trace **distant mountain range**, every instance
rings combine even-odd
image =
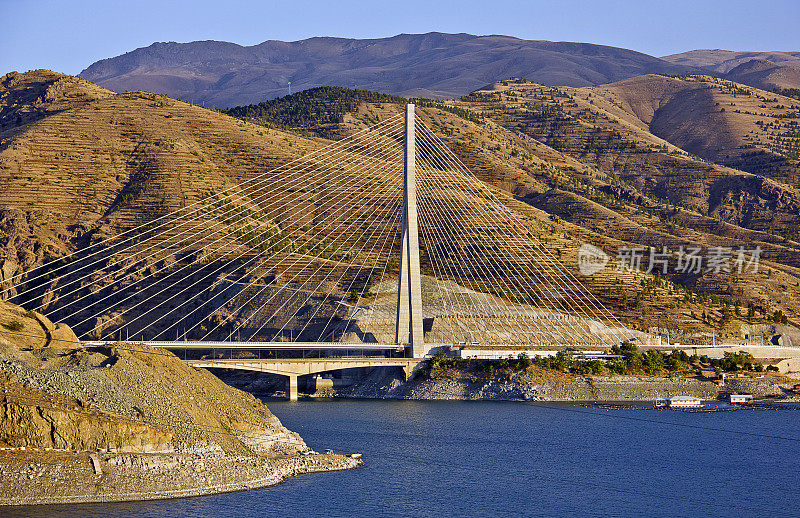
[[[292,42],[270,40],[252,46],[216,41],[158,43],[94,63],[83,71],[79,76],[116,91],[147,90],[211,107],[223,108],[256,103],[287,94],[290,81],[292,92],[319,86],[342,86],[405,96],[436,98],[458,97],[499,80],[519,77],[545,85],[582,87],[614,82],[646,74],[713,74],[764,89],[800,87],[800,52],[737,52],[721,50],[698,50],[659,58],[627,49],[584,43],[527,40],[501,35],[481,36],[435,33],[403,34],[388,38],[364,39],[318,37]]]
[[[405,34],[379,39],[354,39],[319,37],[294,42],[268,41],[249,47],[220,41],[202,41],[187,43],[155,43],[120,56],[96,62],[83,71],[79,76],[117,91],[142,89],[162,93],[206,106],[225,107],[255,103],[287,94],[290,80],[294,91],[320,86],[343,86],[406,96],[441,98],[461,96],[498,80],[521,77],[547,85],[586,86],[612,82],[648,73],[685,73],[698,71],[695,67],[671,63],[649,55],[625,49],[584,43],[534,41],[499,35],[485,36],[458,34],[428,33],[424,34]]]

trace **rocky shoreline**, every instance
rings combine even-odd
[[[716,381],[690,375],[669,377],[653,376],[577,376],[533,367],[524,372],[480,374],[454,369],[441,370],[429,376],[417,376],[405,382],[399,373],[388,370],[371,373],[352,386],[317,391],[310,396],[367,399],[457,400],[599,402],[637,401],[641,402],[679,395],[695,396],[705,400],[716,400],[722,392],[740,392],[752,394],[757,398],[790,398],[796,396],[796,380],[775,376],[731,378],[722,387]]]
[[[353,469],[363,463],[360,459],[342,455],[292,455],[276,457],[254,456],[235,456],[217,453],[176,455],[172,454],[119,454],[6,450],[0,452],[0,477],[3,481],[4,489],[0,505],[31,505],[131,501],[196,496],[258,488],[277,484],[289,477],[316,472]]]

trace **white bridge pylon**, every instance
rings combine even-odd
[[[422,315],[422,297],[419,247],[415,157],[415,112],[413,104],[407,104],[405,114],[404,178],[403,191],[402,222],[400,228],[401,239],[398,278],[395,344],[409,344],[413,357],[421,357],[425,355],[424,337]]]
[[[0,297],[69,325],[81,340],[94,342],[213,343],[260,344],[264,348],[322,350],[330,342],[329,353],[347,349],[334,344],[361,344],[378,354],[395,354],[399,345],[408,357],[421,358],[437,346],[472,343],[518,346],[606,346],[626,340],[631,335],[540,240],[545,230],[514,197],[476,178],[434,131],[443,112],[432,109],[417,113],[411,103],[403,111],[361,131],[302,156],[284,160],[280,166],[251,174],[238,184],[208,178],[191,201],[165,200],[155,204],[142,193],[119,208],[153,216],[137,226],[122,226],[123,218],[101,219],[82,241],[90,244],[1,283]]]

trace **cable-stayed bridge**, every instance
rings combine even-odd
[[[263,370],[287,375],[296,388],[296,375],[333,369],[330,365],[397,365],[408,369],[435,348],[464,344],[566,347],[607,346],[625,341],[631,335],[541,242],[541,228],[519,208],[521,202],[478,179],[414,112],[413,104],[405,112],[293,161],[219,189],[195,193],[195,199],[132,226],[102,226],[81,249],[4,282],[0,296],[71,327],[79,339],[92,346],[131,341],[170,349],[197,365]]]

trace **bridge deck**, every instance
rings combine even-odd
[[[86,346],[112,346],[120,343],[133,345],[144,344],[155,348],[178,349],[228,349],[251,350],[338,350],[403,351],[406,347],[400,344],[382,343],[350,343],[328,342],[237,342],[215,341],[90,341],[83,341]]]

